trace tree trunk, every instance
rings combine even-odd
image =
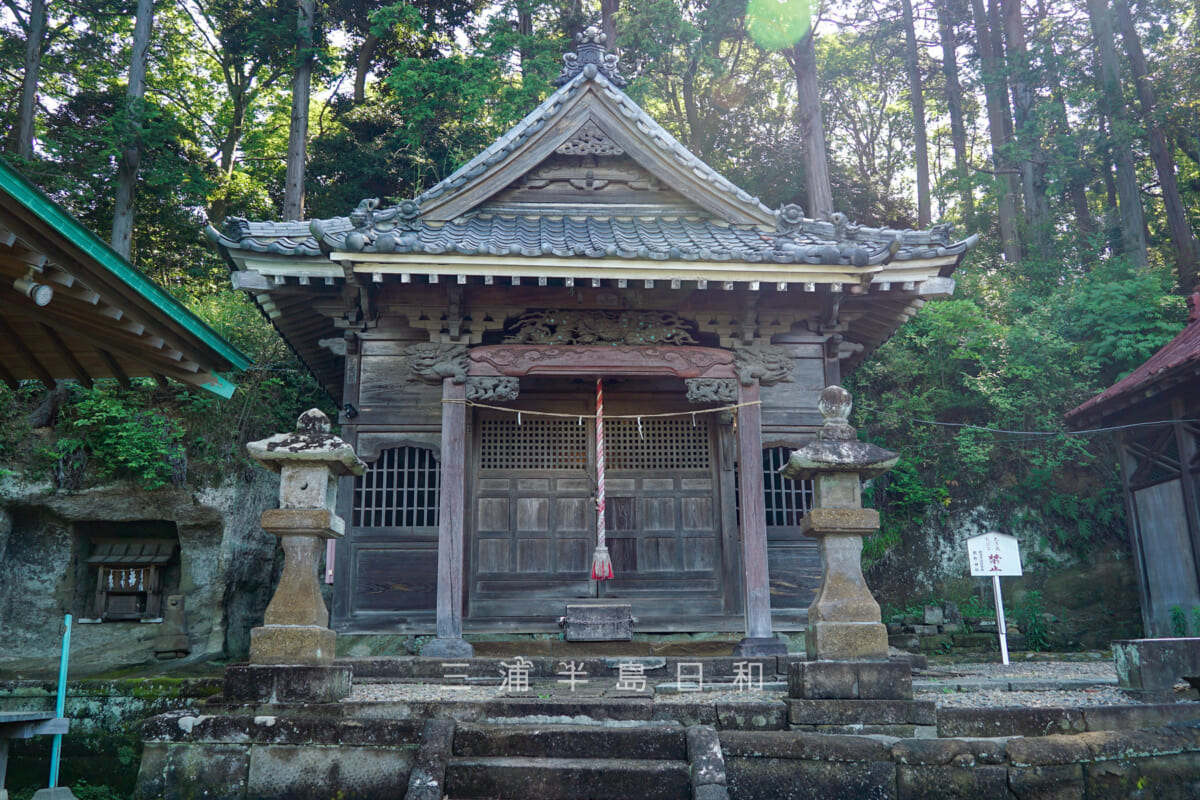
[[[922,80],[918,58],[918,46],[916,37],[912,4],[911,0],[901,0],[902,14],[906,40],[905,59],[910,88],[910,99],[912,111],[917,179],[918,228],[927,228],[931,223],[929,188],[929,163],[924,100]]]
[[[814,33],[810,24],[809,33],[786,52],[794,73],[797,86],[797,121],[803,147],[803,161],[806,172],[807,196],[809,208],[808,212],[814,219],[833,213],[834,209],[816,70]]]
[[[357,55],[353,97],[355,105],[361,104],[365,99],[365,84],[373,59],[373,55],[379,43],[379,37],[369,31],[364,38]]]
[[[1007,141],[1006,128],[1006,91],[988,22],[988,17],[983,0],[971,0],[976,32],[977,44],[982,62],[982,70],[992,151],[992,161],[996,174],[994,182],[998,191],[998,213],[1002,248],[1006,260],[1012,262],[1019,261],[1021,257],[1021,247],[1017,223],[1016,184],[1004,153]]]
[[[33,153],[34,125],[37,106],[37,94],[38,79],[43,51],[43,40],[45,36],[47,11],[45,0],[31,0],[21,96],[18,117],[17,153],[21,158],[30,159]]]
[[[1124,101],[1120,79],[1120,72],[1109,8],[1107,0],[1086,0],[1100,67],[1101,110],[1111,121],[1113,159],[1117,169],[1116,186],[1120,210],[1122,249],[1139,267],[1148,266],[1148,248],[1146,240],[1144,215],[1132,152],[1128,138]]]
[[[311,76],[312,72],[315,17],[315,0],[299,0],[296,35],[296,60],[292,88],[291,119],[290,123],[283,214],[284,220],[302,220],[304,215],[304,187],[306,159]]]
[[[1024,204],[1026,231],[1033,248],[1042,258],[1047,256],[1047,228],[1050,224],[1050,211],[1045,190],[1045,158],[1041,150],[1034,112],[1034,91],[1020,0],[1001,0],[1008,67],[1015,120],[1016,141],[1019,146],[1021,178]]]
[[[945,0],[940,0],[936,4],[942,53],[942,68],[946,83],[947,103],[957,176],[956,182],[963,206],[963,218],[969,221],[974,215],[974,198],[967,158],[967,138],[963,110],[962,88],[959,80],[957,60],[957,38],[954,22]]]
[[[148,51],[153,20],[153,0],[138,0],[126,96],[125,121],[125,132],[122,144],[122,155],[117,174],[117,183],[111,239],[111,247],[126,259],[130,257],[132,236],[135,218],[136,185],[140,158],[140,137],[144,111],[145,81]]]
[[[601,24],[602,30],[606,37],[605,47],[608,52],[617,52],[617,34],[615,17],[620,7],[620,0],[601,0],[600,8],[601,14]]]
[[[220,165],[221,175],[227,184],[232,177],[237,146],[243,133],[249,99],[247,91],[241,86],[231,86],[230,91],[230,99],[233,106],[230,124],[220,148]],[[213,200],[208,212],[211,223],[215,225],[225,218],[228,207],[228,185],[226,185]]]
[[[1090,177],[1085,161],[1082,142],[1074,133],[1063,94],[1058,52],[1054,49],[1054,42],[1046,38],[1041,58],[1045,72],[1044,84],[1050,88],[1052,120],[1050,133],[1053,147],[1067,163],[1065,170],[1065,193],[1072,207],[1076,223],[1075,235],[1081,249],[1087,249],[1096,230],[1087,197],[1087,183]],[[1047,20],[1049,16],[1046,0],[1038,0],[1038,20]]]
[[[1169,230],[1176,256],[1177,272],[1181,289],[1190,291],[1200,279],[1200,262],[1197,255],[1197,246],[1188,221],[1175,176],[1175,163],[1163,132],[1154,119],[1156,96],[1150,80],[1142,46],[1134,25],[1126,0],[1114,0],[1113,7],[1116,21],[1122,37],[1138,96],[1142,121],[1148,137],[1150,153],[1157,172],[1162,193]]]

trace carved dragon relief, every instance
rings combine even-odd
[[[793,356],[786,348],[764,344],[759,341],[750,346],[735,346],[733,350],[735,357],[735,367],[738,378],[742,385],[749,386],[756,380],[763,386],[770,386],[782,382],[790,382],[794,364]]]
[[[441,384],[444,378],[451,378],[455,384],[461,384],[467,381],[468,355],[467,347],[462,345],[438,343],[422,343],[409,346],[404,351],[408,361],[408,367],[417,380],[434,385]]]
[[[697,343],[689,331],[694,325],[673,312],[643,311],[612,312],[599,310],[586,311],[539,310],[528,312],[519,317],[511,327],[511,334],[504,339],[504,344],[544,344],[567,345],[612,344],[637,345],[693,345]]]
[[[719,403],[732,403],[737,401],[737,385],[733,379],[711,378],[693,378],[684,380],[686,391],[687,402],[694,404]]]
[[[475,402],[513,401],[519,396],[519,378],[506,377],[468,377],[466,385],[466,399]]]

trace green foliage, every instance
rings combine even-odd
[[[1115,260],[1098,264],[1090,273],[1060,276],[1048,290],[1042,277],[1036,284],[1045,297],[1034,298],[1025,281],[1045,265],[1025,262],[1000,273],[975,266],[964,271],[970,299],[931,302],[853,375],[849,383],[856,396],[856,421],[869,439],[901,449],[905,456],[876,502],[886,524],[914,531],[933,522],[940,510],[961,507],[1030,508],[1054,545],[1085,555],[1097,540],[1122,541],[1123,508],[1111,439],[1069,436],[1061,416],[1160,346],[1176,331],[1181,320],[1179,300],[1169,294],[1169,276],[1155,270],[1133,271]]]
[[[889,527],[865,538],[863,542],[862,561],[863,568],[866,569],[881,559],[889,552],[901,544],[901,533],[896,527]]]
[[[141,488],[150,490],[160,488],[170,483],[181,484],[186,465],[182,443],[183,430],[178,422],[146,404],[145,399],[150,390],[150,383],[144,380],[129,392],[103,383],[92,390],[76,388],[74,400],[64,411],[65,425],[72,435],[60,438],[55,452],[62,461],[86,449],[89,463],[93,465],[101,479],[132,480]]]
[[[1019,628],[1026,637],[1026,643],[1030,651],[1039,652],[1049,649],[1049,636],[1045,625],[1044,608],[1040,592],[1035,590],[1027,593],[1023,603],[1016,611],[1013,616]]]
[[[1137,270],[1123,260],[1113,259],[1100,264],[1076,283],[1060,308],[1060,321],[1065,335],[1078,344],[1085,362],[1095,371],[1101,384],[1107,385],[1143,362],[1176,334],[1185,316],[1184,298],[1170,294],[1174,276],[1165,268]]]
[[[995,617],[995,609],[994,604],[986,602],[977,594],[971,594],[958,602],[957,604],[961,613],[964,618],[970,618],[987,619]]]
[[[1172,635],[1176,637],[1186,637],[1188,634],[1188,622],[1187,615],[1184,609],[1180,605],[1175,605],[1170,608],[1170,623]]]

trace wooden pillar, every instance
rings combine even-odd
[[[472,646],[462,639],[462,615],[463,597],[466,429],[465,385],[446,377],[443,382],[441,445],[441,486],[439,519],[436,624],[437,638],[425,646],[420,655],[445,658],[472,657]]]
[[[768,559],[762,466],[761,409],[759,403],[759,386],[757,381],[749,386],[739,385],[739,403],[744,405],[738,409],[737,426],[738,470],[746,637],[734,648],[734,654],[740,656],[758,656],[786,654],[786,645],[773,636],[771,627]]]
[[[1115,435],[1115,444],[1119,458],[1123,492],[1127,516],[1127,527],[1130,538],[1131,551],[1138,580],[1139,597],[1143,624],[1143,634],[1146,638],[1155,636],[1149,581],[1145,563],[1142,537],[1137,515],[1136,501],[1131,485],[1130,480],[1136,467],[1136,460],[1127,446],[1127,431],[1118,431]]]

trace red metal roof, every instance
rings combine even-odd
[[[1078,425],[1086,419],[1106,416],[1136,403],[1139,399],[1155,393],[1170,384],[1176,383],[1200,372],[1200,290],[1190,296],[1188,323],[1184,330],[1152,356],[1128,375],[1099,394],[1064,415],[1069,423]]]

